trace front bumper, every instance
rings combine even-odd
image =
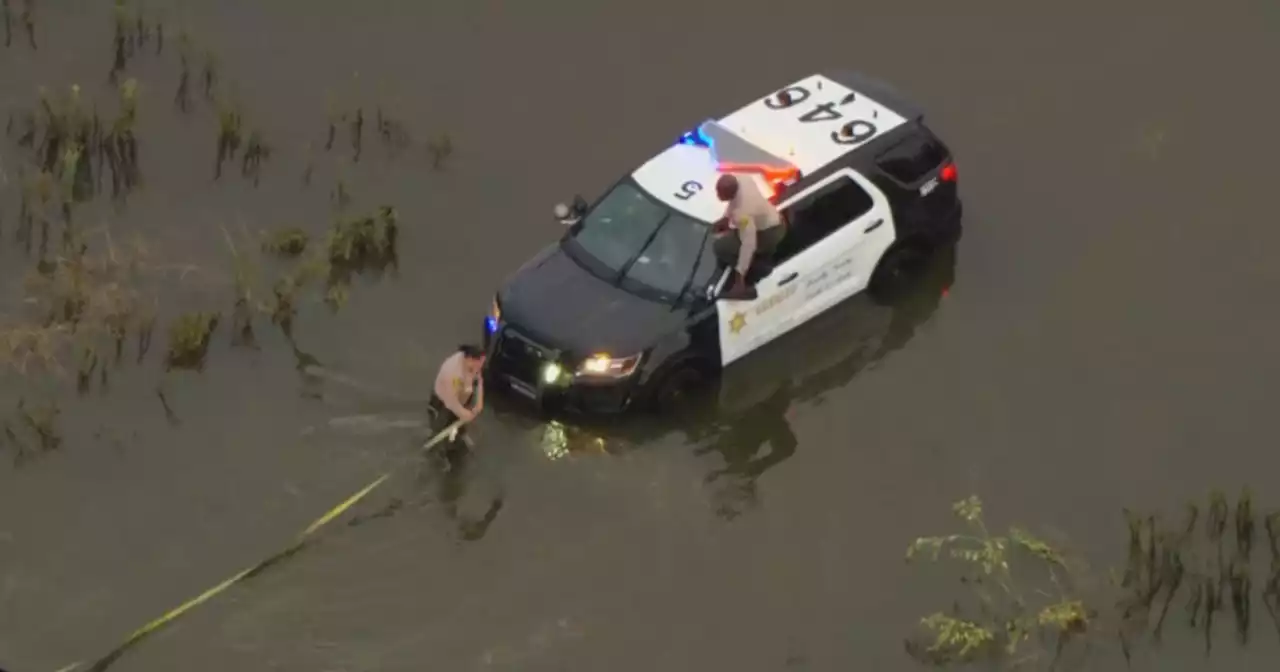
[[[574,363],[567,360],[562,353],[535,340],[509,325],[486,323],[484,330],[484,346],[489,355],[486,370],[486,382],[492,389],[507,390],[539,410],[566,411],[590,414],[614,414],[626,411],[637,396],[637,376],[620,379],[587,379],[573,376]],[[548,374],[548,367],[558,367],[561,374],[553,376]]]

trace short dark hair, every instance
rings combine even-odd
[[[474,345],[464,344],[459,346],[458,351],[462,353],[466,359],[480,359],[486,357],[487,353],[484,349]]]
[[[723,201],[727,201],[733,198],[737,194],[739,185],[737,178],[731,174],[725,173],[720,176],[717,181],[715,187],[718,198]]]

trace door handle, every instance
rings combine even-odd
[[[884,223],[884,219],[878,219],[870,225],[865,229],[864,228],[864,233],[869,233],[880,227]]]
[[[783,286],[795,280],[798,276],[798,272],[793,272],[777,283],[779,287]]]

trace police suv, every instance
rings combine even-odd
[[[923,113],[884,84],[856,73],[828,72],[804,78],[719,119],[704,122],[624,178],[592,204],[580,197],[556,207],[556,217],[569,227],[565,235],[522,266],[497,294],[484,326],[489,387],[508,389],[541,405],[591,412],[614,412],[641,405],[668,409],[706,378],[865,289],[875,294],[891,291],[909,269],[939,245],[958,238],[962,208],[951,151],[924,124]],[[718,298],[731,273],[714,258],[712,225],[725,210],[711,188],[722,171],[755,180],[781,211],[788,231],[770,262],[757,264],[748,275],[758,294],[745,302]]]

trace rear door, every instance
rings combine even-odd
[[[797,234],[814,239],[798,256],[806,258],[807,273],[803,279],[801,303],[791,327],[798,326],[866,288],[878,261],[895,239],[895,226],[887,198],[868,178],[851,169],[842,169],[814,188],[798,195],[787,209]]]

